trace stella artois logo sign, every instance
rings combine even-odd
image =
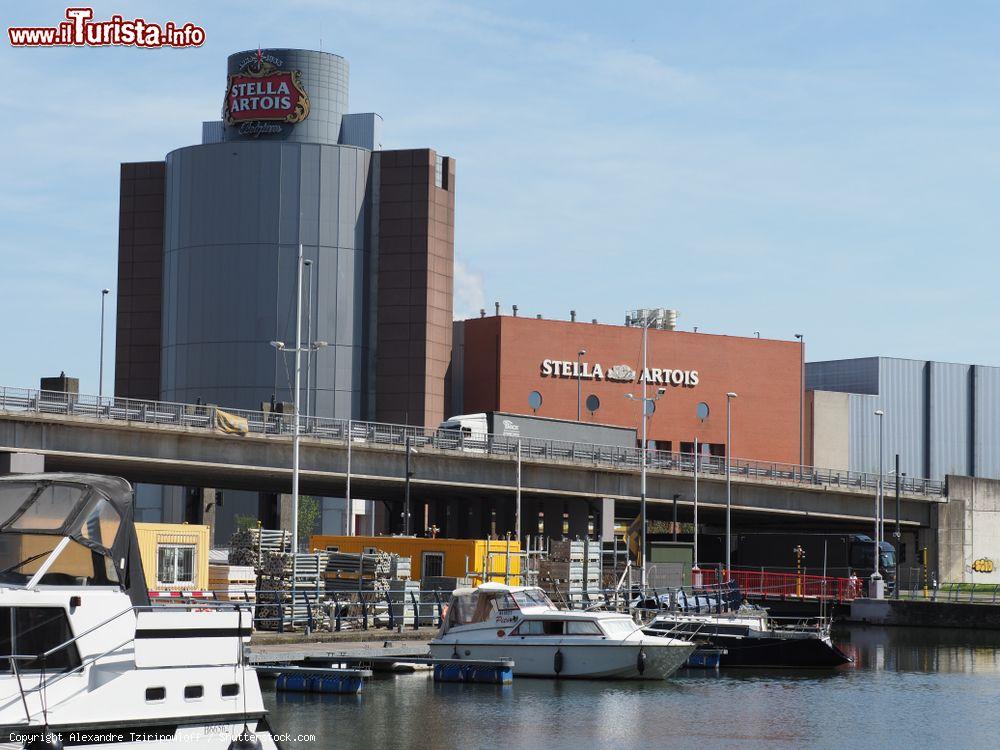
[[[224,118],[227,125],[232,126],[243,123],[261,121],[278,121],[286,123],[299,123],[308,116],[310,108],[308,96],[302,86],[300,71],[282,71],[270,62],[264,61],[262,53],[258,51],[256,65],[252,65],[229,77],[228,86],[224,106]]]

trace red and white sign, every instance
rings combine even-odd
[[[230,76],[224,110],[225,119],[228,125],[254,121],[278,121],[294,123],[304,120],[309,115],[309,99],[301,85],[299,71],[278,71],[266,63],[259,72],[243,72]]]

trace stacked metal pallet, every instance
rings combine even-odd
[[[325,571],[326,589],[332,592],[358,592],[382,595],[389,589],[389,580],[392,575],[394,556],[380,551],[360,553],[333,552],[328,553],[328,563]]]
[[[263,629],[290,629],[304,625],[311,619],[315,629],[322,625],[324,608],[320,605],[325,597],[325,574],[328,564],[328,553],[295,554],[264,551],[262,567],[258,572],[258,590],[257,625]]]
[[[231,565],[247,565],[252,566],[259,572],[263,569],[265,553],[290,553],[292,546],[291,531],[264,529],[254,527],[235,532],[230,541],[228,560]]]
[[[539,582],[551,597],[570,607],[579,607],[597,600],[601,595],[601,552],[600,545],[586,540],[564,540],[551,542],[548,560],[539,562]]]
[[[215,593],[217,599],[225,601],[256,602],[256,594],[257,578],[255,569],[251,566],[241,566],[222,563],[210,562],[209,569],[209,589]]]

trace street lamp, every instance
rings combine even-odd
[[[799,434],[800,440],[799,463],[799,470],[800,476],[803,471],[804,459],[804,335],[798,332],[794,337],[799,340],[800,346],[800,385]]]
[[[297,267],[295,334],[296,336],[295,349],[289,349],[282,340],[269,342],[276,350],[284,352],[293,351],[295,355],[294,365],[293,416],[294,425],[293,431],[292,520],[292,601],[294,612],[295,594],[295,579],[297,574],[298,526],[299,496],[299,467],[300,441],[299,402],[301,383],[301,354],[305,351],[315,351],[328,345],[326,341],[318,341],[305,348],[302,344],[302,300],[303,246],[298,246]]]
[[[416,449],[411,447],[411,438],[408,432],[405,437],[405,485],[404,518],[404,535],[408,536],[411,532],[410,527],[411,510],[410,493],[410,481],[413,473],[410,467],[410,455],[416,453]]]
[[[305,258],[304,263],[307,279],[306,325],[307,329],[306,338],[306,344],[308,348],[311,344],[312,340],[312,327],[311,304],[313,294],[312,291],[312,261]],[[306,376],[305,399],[305,413],[307,417],[312,416],[311,403],[311,356],[312,350],[306,352]]]
[[[727,580],[731,580],[731,409],[732,399],[737,398],[739,394],[729,391],[726,395],[726,414],[727,430],[726,453],[726,567]]]
[[[111,289],[103,287],[101,299],[101,313],[100,344],[99,383],[99,398],[98,405],[100,405],[100,400],[103,394],[103,376],[104,354],[105,317],[105,300]]]
[[[646,537],[647,533],[646,498],[646,492],[647,480],[646,476],[648,443],[647,436],[647,424],[649,416],[655,408],[654,404],[666,393],[666,389],[662,387],[658,388],[656,396],[651,398],[647,396],[647,381],[648,329],[656,320],[655,316],[649,315],[642,322],[643,333],[642,344],[642,373],[641,377],[642,387],[642,431],[640,494],[641,540],[641,554],[642,558],[641,583],[644,596],[646,584]],[[633,400],[639,400],[634,394],[626,394],[626,398]]]
[[[582,421],[582,357],[586,355],[587,353],[585,349],[580,349],[578,352],[578,358],[577,362],[578,366],[577,370],[578,390],[578,398],[577,421]]]
[[[881,408],[873,413],[878,417],[879,431],[878,464],[878,480],[875,504],[875,531],[873,573],[871,577],[871,583],[870,598],[882,599],[884,595],[883,580],[880,574],[880,546],[882,530],[882,514],[883,472],[883,439],[884,435],[883,424],[884,412]]]

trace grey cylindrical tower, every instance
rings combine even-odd
[[[293,346],[297,244],[302,243],[314,275],[311,309],[313,338],[330,344],[312,357],[315,415],[362,418],[368,358],[364,313],[368,282],[370,205],[369,177],[371,152],[360,147],[336,145],[341,119],[347,104],[347,63],[331,54],[290,50],[263,50],[260,57],[281,62],[280,70],[301,72],[301,84],[309,98],[309,115],[297,123],[283,123],[279,135],[251,137],[227,126],[227,141],[177,149],[166,156],[166,178],[161,395],[162,399],[256,409],[273,396],[278,401],[291,401],[293,355],[276,352],[268,343],[278,339]],[[229,57],[230,78],[249,54],[258,60],[256,51]]]
[[[342,118],[348,111],[349,65],[343,57],[330,53],[290,49],[268,49],[239,52],[229,56],[227,62],[227,83],[226,100],[223,104],[223,116],[225,120],[230,87],[236,75],[238,81],[254,82],[256,76],[268,73],[278,76],[283,73],[296,76],[309,102],[309,115],[297,123],[284,123],[279,120],[268,120],[268,129],[278,132],[258,132],[261,128],[243,128],[244,122],[234,122],[227,125],[224,132],[225,140],[262,139],[274,139],[309,143],[338,144]],[[298,94],[293,86],[290,94]]]

